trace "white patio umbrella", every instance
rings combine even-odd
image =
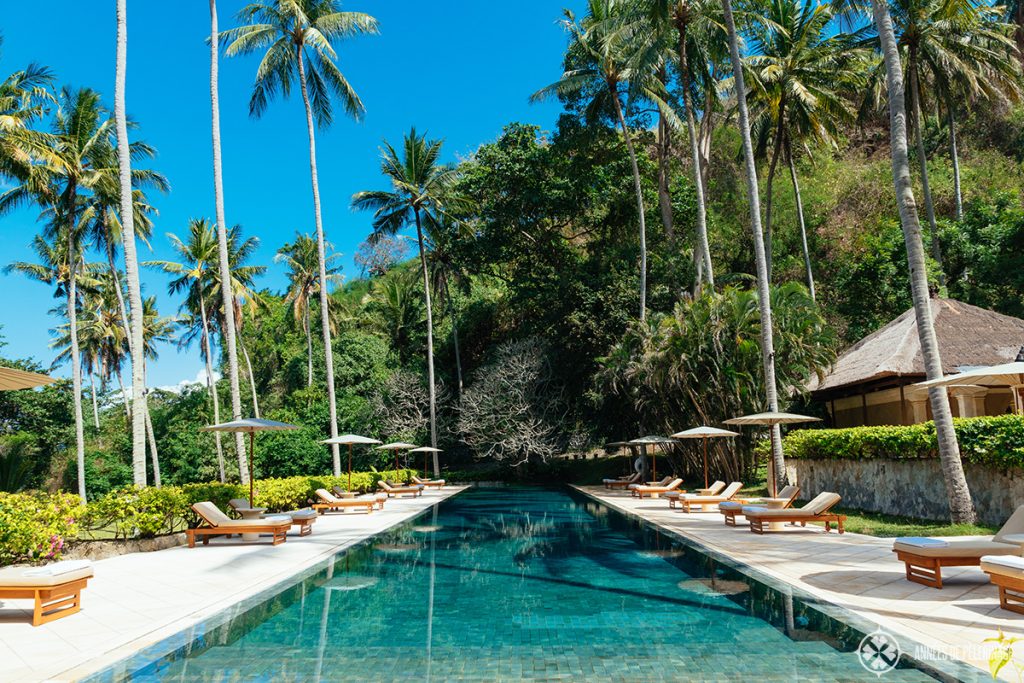
[[[0,367],[0,390],[17,390],[36,387],[53,383],[56,379],[43,374],[36,373],[5,367]]]
[[[667,444],[675,443],[672,439],[660,436],[646,436],[631,440],[627,443],[631,445],[645,447],[649,445],[659,445],[663,447]],[[652,450],[652,478],[656,480],[656,456]],[[644,451],[646,454],[646,447]]]
[[[424,466],[423,470],[425,478],[427,475],[427,458],[429,453],[438,453],[443,452],[443,450],[429,446],[424,446],[420,447],[414,448],[408,452],[413,453],[424,452]]]
[[[403,442],[394,442],[386,444],[377,447],[378,450],[393,451],[395,459],[395,469],[398,470],[398,452],[401,450],[408,450],[416,448],[416,445]]]
[[[372,445],[381,444],[381,441],[367,437],[353,434],[347,434],[322,441],[321,443],[331,445],[336,444],[348,446],[348,483],[347,490],[351,491],[352,457],[352,448],[354,444],[367,445]]]
[[[259,431],[279,431],[300,429],[298,426],[266,419],[254,418],[244,418],[224,423],[203,427],[200,431],[231,432],[249,433],[250,446],[248,452],[248,465],[250,485],[249,500],[250,507],[254,507],[254,482],[253,471],[254,449],[254,434]]]
[[[706,426],[702,426],[693,428],[671,435],[672,439],[695,439],[700,438],[703,442],[703,466],[705,489],[709,486],[707,450],[707,442],[709,438],[736,437],[738,433],[727,430]]]
[[[760,425],[773,427],[782,424],[790,424],[820,421],[820,418],[796,414],[774,411],[776,412],[767,412],[732,418],[724,421],[725,424],[736,425]],[[777,485],[774,470],[774,459],[772,455],[769,459],[769,474],[772,498],[777,495]],[[770,436],[773,454],[774,452],[775,429],[770,429]]]
[[[978,367],[959,373],[928,381],[915,384],[914,386],[926,387],[975,385],[982,386],[1010,386],[1013,399],[1014,413],[1024,412],[1024,403],[1021,399],[1020,393],[1024,386],[1024,361],[1019,361],[991,366]]]

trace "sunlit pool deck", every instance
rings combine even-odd
[[[979,568],[944,568],[942,591],[905,581],[904,569],[891,551],[892,540],[850,533],[826,535],[821,527],[789,527],[762,535],[752,534],[740,517],[738,528],[726,527],[720,512],[684,513],[660,499],[635,499],[627,493],[609,491],[601,487],[575,487],[580,491],[623,513],[634,515],[660,527],[679,534],[739,564],[755,568],[767,575],[876,623],[885,631],[904,636],[924,647],[924,659],[943,657],[962,661],[986,671],[991,645],[981,643],[1001,629],[1009,635],[1024,637],[1024,617],[999,609],[997,590]]]
[[[383,509],[369,515],[351,512],[322,515],[308,537],[300,538],[290,533],[287,542],[275,547],[268,544],[239,544],[237,540],[213,539],[208,547],[180,547],[156,552],[128,554],[95,562],[95,576],[84,593],[81,613],[38,627],[31,626],[31,610],[19,609],[32,603],[23,601],[0,603],[0,681],[68,681],[91,674],[126,656],[170,636],[267,589],[347,547],[416,516],[438,502],[461,491],[462,487],[448,487],[413,498],[390,498]]]

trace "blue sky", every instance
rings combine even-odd
[[[397,140],[412,126],[445,140],[445,157],[453,161],[471,154],[481,143],[494,139],[508,121],[528,121],[549,129],[558,117],[558,102],[529,105],[528,95],[557,78],[567,36],[557,24],[563,5],[581,11],[582,0],[519,0],[513,4],[448,1],[425,3],[408,0],[356,0],[343,4],[343,9],[370,13],[380,21],[381,36],[354,39],[340,45],[340,66],[363,100],[368,112],[362,124],[339,118],[330,130],[319,132],[317,141],[324,223],[329,241],[343,254],[346,277],[359,275],[350,258],[369,232],[369,215],[350,212],[349,199],[354,191],[383,187],[378,164],[380,140]],[[202,1],[161,3],[129,0],[128,112],[141,126],[139,135],[160,152],[152,166],[169,177],[171,193],[151,197],[158,210],[152,252],[139,258],[171,258],[166,232],[183,233],[190,216],[213,216],[208,80],[208,4]],[[220,88],[227,221],[262,240],[256,261],[271,267],[260,284],[279,291],[285,282],[283,267],[272,264],[273,253],[297,231],[313,231],[306,134],[300,100],[277,101],[260,121],[249,119],[247,106],[256,64],[255,58],[221,59]],[[114,1],[57,0],[45,10],[58,19],[37,32],[39,8],[32,3],[6,3],[0,22],[4,40],[0,72],[6,74],[34,60],[53,68],[61,84],[93,87],[112,103],[115,36]],[[4,302],[0,315],[7,357],[32,357],[45,364],[51,363],[50,330],[57,320],[46,312],[55,305],[49,288],[18,275],[0,275]],[[38,230],[36,210],[26,210],[0,218],[2,263],[33,258],[27,244]],[[168,345],[148,371],[151,384],[158,386],[195,378],[202,368],[197,348],[180,352]],[[174,313],[179,302],[166,294],[166,277],[150,270],[142,275],[146,294],[157,294],[162,314]],[[218,2],[221,30],[234,26],[233,16],[243,2],[224,0]]]

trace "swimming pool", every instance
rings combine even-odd
[[[449,499],[419,517],[338,556],[287,585],[115,665],[90,680],[179,681],[570,680],[631,681],[844,681],[877,680],[862,667],[854,651],[863,635],[807,603],[750,578],[683,543],[573,492],[535,488],[474,488]],[[925,672],[907,668],[886,673],[884,681],[932,680]]]

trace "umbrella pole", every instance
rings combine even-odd
[[[352,460],[352,445],[350,442],[348,449],[348,485],[347,490],[351,491]]]
[[[255,507],[254,502],[254,477],[253,473],[254,449],[254,431],[249,432],[250,439],[249,460],[250,497],[249,495],[250,508]]]
[[[702,439],[703,443],[703,455],[704,473],[704,477],[705,489],[707,489],[709,485],[708,478],[708,471],[707,448],[707,436]]]
[[[770,487],[771,495],[773,498],[777,496],[777,487],[774,469],[774,452],[775,438],[774,425],[769,425],[770,431],[770,439],[771,447],[768,470],[770,481]]]

